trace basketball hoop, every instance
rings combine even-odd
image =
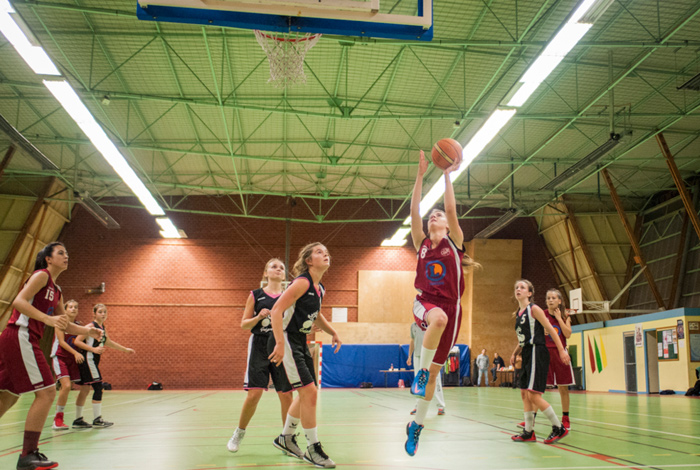
[[[302,35],[283,34],[279,36],[267,34],[259,30],[255,30],[256,39],[268,57],[270,68],[270,78],[268,82],[279,88],[285,88],[290,85],[306,83],[306,77],[303,68],[304,60],[306,54],[318,41],[322,34],[311,34],[307,33]]]
[[[566,311],[567,315],[571,316],[572,315],[576,315],[578,311],[579,310],[575,309],[567,308]]]

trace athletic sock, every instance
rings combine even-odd
[[[94,419],[95,419],[101,416],[101,402],[99,403],[92,403],[93,413]]]
[[[282,434],[285,435],[291,435],[295,434],[296,428],[300,422],[300,418],[296,418],[289,414],[288,413],[285,423],[284,428]]]
[[[317,427],[313,427],[315,428],[304,429],[304,433],[307,441],[307,445],[310,446],[314,444],[319,442],[317,434]]]
[[[63,413],[65,409],[65,406],[56,405],[56,413]]]
[[[40,438],[41,432],[39,431],[24,431],[23,448],[21,456],[25,456],[34,451],[38,449],[38,443]]]
[[[569,416],[569,412],[567,411],[565,412],[563,412],[563,416]]]
[[[83,417],[83,406],[77,406],[76,404],[76,419]]]
[[[548,408],[542,411],[545,416],[549,419],[553,426],[560,427],[561,427],[561,423],[559,419],[553,409],[551,405]]]
[[[534,412],[530,411],[526,411],[524,412],[525,424],[525,431],[528,432],[532,432],[534,428],[535,414]]]
[[[420,367],[422,369],[427,369],[429,370],[435,355],[437,349],[429,349],[422,347]]]
[[[419,400],[419,403],[417,404],[415,417],[414,420],[417,424],[422,425],[424,421],[427,414],[428,408],[429,410],[430,401],[426,400]]]

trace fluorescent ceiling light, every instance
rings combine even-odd
[[[511,98],[507,104],[507,106],[515,107],[519,107],[523,105],[529,98],[539,86],[541,82],[529,82],[527,83],[521,83],[521,85],[516,92]]]
[[[677,87],[677,90],[683,90],[687,89],[696,91],[700,91],[700,73],[699,73],[687,81],[682,85],[679,87]]]
[[[620,141],[621,136],[618,134],[611,134],[609,140],[557,176],[541,188],[541,190],[554,190],[575,176],[579,172],[590,166],[594,163],[598,161],[617,145]]]
[[[42,47],[33,45],[23,30],[15,19],[10,14],[13,10],[7,1],[0,0],[0,30],[3,34],[33,71],[38,74],[60,76],[60,73]]]
[[[381,244],[381,246],[388,247],[395,246],[393,247],[399,246],[403,246],[407,243],[406,236],[410,233],[411,229],[410,227],[401,227],[395,234],[391,239],[385,239]]]
[[[53,81],[43,80],[44,84],[83,131],[93,144],[142,203],[151,215],[165,215],[164,211],[115,146],[66,80]]]
[[[514,221],[522,212],[521,210],[509,209],[505,214],[481,231],[474,236],[474,239],[485,239],[489,238],[499,231],[501,230]]]
[[[57,166],[30,142],[16,129],[9,123],[5,117],[0,114],[0,131],[4,132],[14,144],[21,148],[26,154],[35,160],[45,169],[55,171],[60,171],[59,167]]]
[[[592,24],[596,22],[603,14],[616,0],[584,0],[580,7],[576,10],[568,22],[588,23]]]
[[[110,216],[98,203],[91,198],[87,192],[81,193],[74,191],[74,196],[78,202],[82,205],[84,209],[99,221],[108,229],[119,229],[120,227],[117,221]]]
[[[160,217],[155,220],[159,224],[163,231],[160,231],[160,235],[164,238],[182,238],[178,230],[174,225],[170,219],[166,217]]]
[[[533,82],[540,83],[545,80],[582,37],[588,32],[592,26],[591,24],[584,24],[575,23],[571,24],[566,24],[550,42],[546,48],[530,66],[523,76],[519,81],[525,83]]]

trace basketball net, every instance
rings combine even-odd
[[[268,82],[279,88],[285,88],[292,85],[306,83],[306,77],[303,68],[304,60],[306,54],[318,41],[322,34],[308,34],[300,35],[284,34],[277,36],[255,30],[256,39],[268,57],[270,69],[270,78]]]

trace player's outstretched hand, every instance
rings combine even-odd
[[[448,175],[459,168],[462,162],[462,157],[460,156],[453,164],[444,170],[443,171],[444,175]]]
[[[420,155],[418,173],[419,176],[423,176],[427,171],[428,167],[428,162],[426,158],[423,150],[420,150]]]
[[[341,347],[342,343],[337,334],[334,334],[332,338],[332,345],[335,346],[334,353],[337,353]]]
[[[126,348],[125,351],[126,353],[131,354],[135,354],[135,350],[131,348]]]
[[[562,362],[566,365],[569,365],[571,361],[569,354],[565,351],[561,351],[563,352],[560,352],[560,358]]]
[[[284,350],[284,345],[278,342],[275,346],[272,353],[268,357],[270,361],[278,367],[282,364],[282,359],[283,361],[285,351]]]

